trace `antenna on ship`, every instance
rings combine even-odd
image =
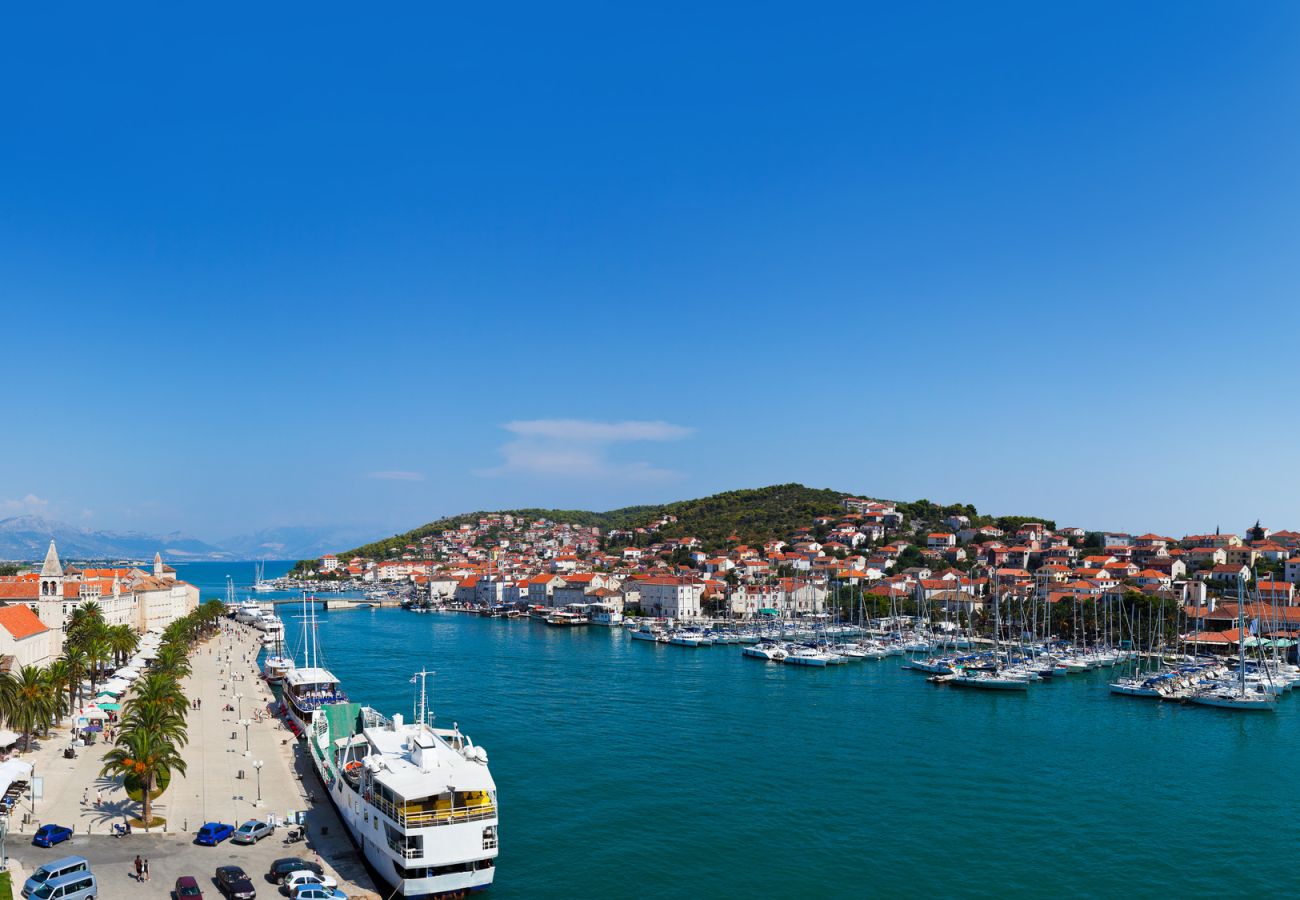
[[[427,676],[436,675],[436,672],[422,670],[414,674],[412,681],[416,678],[420,678],[420,688],[417,708],[415,713],[416,721],[423,725],[430,727],[433,719],[427,695]]]

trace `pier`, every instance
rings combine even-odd
[[[76,759],[63,758],[68,732],[59,728],[22,758],[34,764],[34,778],[42,779],[42,797],[26,797],[12,812],[6,844],[16,893],[33,867],[61,855],[78,854],[88,857],[99,881],[99,896],[105,900],[138,900],[143,888],[133,880],[132,862],[137,854],[151,861],[151,895],[163,896],[180,875],[195,875],[206,894],[220,895],[211,879],[217,865],[242,865],[260,892],[270,897],[277,889],[264,878],[272,860],[293,855],[320,862],[350,898],[378,897],[360,858],[327,798],[300,744],[273,714],[273,696],[257,670],[258,632],[233,622],[223,622],[222,634],[196,647],[191,656],[193,672],[183,683],[187,698],[201,701],[201,708],[188,710],[189,742],[181,751],[188,770],[184,776],[174,772],[170,785],[154,803],[154,812],[167,820],[162,829],[138,830],[125,839],[111,836],[111,828],[139,811],[115,779],[98,776],[103,754],[110,745],[102,741],[79,750]],[[215,848],[195,846],[193,835],[207,820],[238,824],[251,819],[295,820],[301,814],[306,824],[308,840],[285,845],[286,825],[255,845],[239,846],[226,842]],[[72,827],[76,836],[53,851],[30,847],[30,834],[48,822]]]

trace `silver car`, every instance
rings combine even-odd
[[[241,824],[231,837],[232,843],[243,844],[254,844],[274,832],[274,825],[261,821],[251,820]]]

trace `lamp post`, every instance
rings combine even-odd
[[[242,719],[242,700],[243,696],[242,692],[236,692],[235,697],[236,697],[238,706],[237,711],[237,716]],[[233,675],[233,665],[232,667],[232,677]]]
[[[264,760],[254,760],[252,764],[257,774],[257,799],[255,805],[260,806],[262,802],[260,775],[261,770],[264,764]]]
[[[251,719],[241,719],[237,722],[244,727],[246,742],[245,755],[248,755],[249,751],[249,727],[251,724]]]

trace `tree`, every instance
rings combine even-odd
[[[100,675],[111,656],[111,649],[106,639],[101,636],[95,636],[86,641],[83,646],[86,656],[91,684],[92,696],[96,691]]]
[[[138,647],[140,639],[136,632],[128,625],[123,624],[109,627],[106,632],[106,640],[118,666],[123,666]]]
[[[79,647],[69,645],[65,648],[62,660],[65,664],[65,674],[68,693],[68,708],[75,708],[80,699],[81,680],[86,675],[89,663],[88,658],[84,650]]]
[[[124,714],[143,707],[155,707],[177,715],[183,715],[188,706],[188,702],[177,681],[168,673],[156,670],[137,681],[124,706]]]
[[[30,750],[31,733],[46,727],[54,716],[56,705],[49,681],[41,669],[34,666],[23,666],[16,676],[8,675],[4,677],[12,679],[12,686],[4,690],[0,690],[0,694],[10,694],[11,705],[5,717],[10,726],[24,735],[24,750]]]
[[[152,801],[161,780],[169,780],[173,772],[186,773],[186,765],[174,742],[162,729],[146,727],[130,728],[124,727],[114,747],[105,754],[101,775],[114,775],[133,778],[141,785],[142,821],[147,828],[152,824]]]

